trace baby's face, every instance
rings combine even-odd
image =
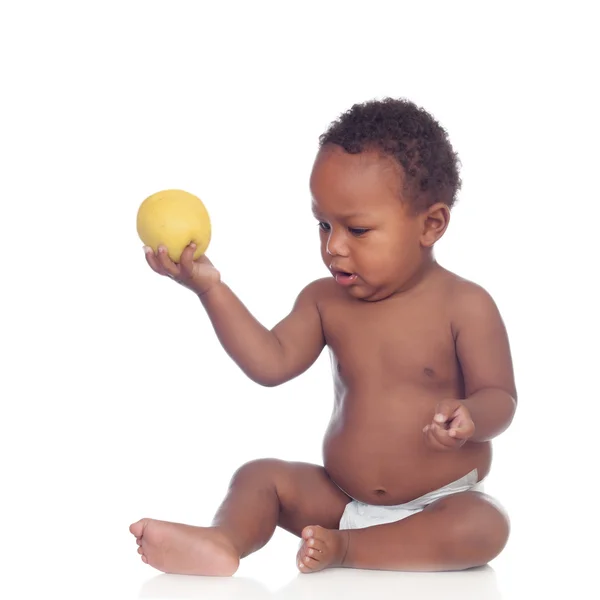
[[[422,222],[419,216],[411,215],[401,197],[401,170],[390,161],[373,152],[351,155],[336,146],[322,148],[316,159],[311,176],[310,184],[313,201],[313,212],[319,224],[322,259],[338,282],[353,297],[372,301],[384,298],[407,286],[420,269],[423,259],[423,251],[420,241]]]

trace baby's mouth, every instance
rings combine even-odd
[[[347,285],[351,284],[356,281],[357,275],[353,273],[348,272],[339,270],[335,270],[334,275],[336,282],[342,285]]]

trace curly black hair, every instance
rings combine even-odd
[[[339,145],[348,153],[356,154],[364,151],[375,150],[392,157],[403,169],[405,187],[409,193],[408,202],[413,209],[419,212],[438,202],[444,202],[450,209],[455,203],[457,193],[461,186],[459,174],[460,162],[449,141],[447,133],[429,113],[412,102],[405,99],[386,98],[381,100],[372,100],[354,105],[329,126],[319,139],[321,149],[327,144]]]

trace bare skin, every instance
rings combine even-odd
[[[449,210],[439,203],[416,215],[398,200],[398,179],[403,175],[375,154],[349,155],[336,148],[327,148],[318,155],[311,179],[314,212],[319,222],[323,260],[334,276],[311,283],[301,292],[290,314],[270,331],[257,322],[222,280],[206,257],[192,264],[190,246],[177,266],[163,252],[146,254],[150,266],[159,273],[170,276],[197,293],[223,346],[249,377],[264,385],[278,385],[306,371],[326,346],[331,354],[335,390],[333,411],[323,444],[324,467],[266,459],[245,464],[234,476],[228,492],[209,529],[144,519],[130,526],[144,561],[165,572],[223,576],[235,574],[240,559],[266,545],[278,525],[303,539],[296,561],[301,572],[309,573],[333,566],[399,570],[458,570],[486,564],[501,552],[509,536],[508,516],[485,494],[465,491],[433,502],[420,512],[395,523],[354,530],[338,530],[341,517],[351,498],[373,505],[397,505],[439,488],[476,469],[480,480],[488,474],[491,463],[491,439],[508,427],[514,415],[516,396],[508,339],[495,303],[484,290],[437,265],[431,250],[448,225]]]

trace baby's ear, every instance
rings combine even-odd
[[[426,210],[422,215],[422,223],[421,244],[425,247],[432,247],[444,234],[448,226],[450,218],[450,210],[446,204],[441,202],[433,205]]]

